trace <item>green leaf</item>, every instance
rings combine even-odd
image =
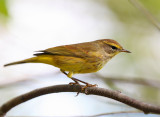
[[[6,0],[0,0],[0,15],[2,15],[6,17],[8,17],[9,16],[6,3]]]

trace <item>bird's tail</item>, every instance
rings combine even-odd
[[[37,57],[34,57],[27,59],[15,62],[9,63],[4,65],[4,67],[12,65],[20,64],[27,63],[35,63],[37,61]]]

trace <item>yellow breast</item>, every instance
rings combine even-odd
[[[39,55],[37,61],[41,63],[49,64],[59,68],[65,71],[72,71],[74,73],[88,73],[95,72],[99,70],[104,66],[104,62],[102,61],[90,61],[90,62],[83,58],[74,57],[66,56],[50,55],[41,55],[40,57]]]

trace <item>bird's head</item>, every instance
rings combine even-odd
[[[131,53],[131,52],[123,48],[117,41],[110,39],[103,39],[101,40],[97,40],[104,49],[104,51],[105,51],[107,55],[112,57],[121,52]]]

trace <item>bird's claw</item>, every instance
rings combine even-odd
[[[81,90],[81,91],[85,91],[86,88],[91,87],[97,87],[99,85],[96,84],[92,85],[94,84],[84,83],[87,85],[83,86],[82,86],[77,82],[70,82],[69,85],[77,85],[81,86]],[[78,96],[80,92],[79,93],[78,91],[76,96]]]
[[[69,85],[81,85],[77,82],[70,82]]]
[[[94,85],[92,84],[86,84],[86,86],[82,87],[82,91],[83,91],[88,87],[97,87],[99,85],[95,84]]]

